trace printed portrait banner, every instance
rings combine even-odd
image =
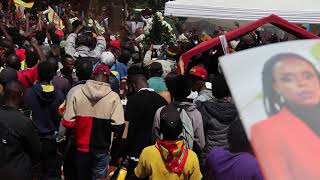
[[[320,172],[319,170],[320,158],[319,154],[320,150],[320,77],[319,69],[320,65],[320,40],[303,40],[301,41],[292,41],[259,47],[224,56],[219,59],[221,66],[249,139],[252,145],[255,155],[258,160],[265,179],[270,180],[278,179],[281,180],[304,180],[302,179],[315,180],[320,179]]]

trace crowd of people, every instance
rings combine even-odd
[[[183,68],[183,61],[178,57],[202,40],[196,36],[183,31],[176,43],[163,46],[156,50],[151,41],[149,48],[144,48],[138,40],[143,33],[143,28],[138,28],[133,34],[126,31],[119,33],[110,32],[105,26],[104,31],[98,30],[94,22],[90,25],[91,16],[86,19],[80,17],[66,6],[66,12],[62,18],[65,25],[65,29],[60,29],[53,23],[48,23],[43,13],[33,14],[27,11],[21,19],[16,20],[12,11],[1,9],[0,38],[0,63],[1,67],[0,78],[0,179],[53,180],[57,179],[78,180],[120,178],[122,171],[126,171],[126,179],[189,179],[193,180],[208,179],[263,179],[253,152],[239,118],[223,74],[219,74],[217,64],[208,61],[209,52],[193,60],[183,75],[177,73],[177,67]],[[111,171],[112,167],[118,167],[118,171]]]

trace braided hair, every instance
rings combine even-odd
[[[274,80],[272,75],[276,64],[284,60],[291,59],[298,59],[311,65],[314,69],[317,74],[319,79],[320,79],[320,77],[319,73],[316,69],[312,63],[305,58],[297,54],[291,53],[282,53],[274,56],[269,59],[264,65],[263,72],[262,71],[263,92],[263,101],[265,109],[266,112],[268,116],[271,116],[277,113],[278,113],[285,103],[285,102],[281,101],[281,95],[277,92],[274,90],[273,83]]]

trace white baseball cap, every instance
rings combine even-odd
[[[115,62],[115,57],[112,52],[108,51],[107,52],[103,52],[101,55],[100,62],[108,66],[112,66]]]

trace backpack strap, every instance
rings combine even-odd
[[[190,119],[191,119],[189,115],[187,110],[177,102],[173,102],[174,106],[175,106],[179,113],[180,115],[182,112],[182,110],[184,110],[189,118]]]

